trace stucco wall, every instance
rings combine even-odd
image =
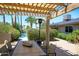
[[[77,25],[75,26],[74,24],[73,27],[74,30],[79,29],[79,26]]]
[[[59,26],[58,29],[60,32],[65,32],[65,26]]]
[[[65,32],[65,26],[67,26],[69,26],[68,25],[64,25],[64,26],[58,26],[58,30],[62,32]],[[75,30],[79,29],[79,25],[69,25],[73,27],[73,30]]]

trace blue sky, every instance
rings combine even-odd
[[[79,18],[79,8],[76,9],[70,12],[63,15],[62,15],[50,20],[50,24],[55,23],[62,22],[63,20],[63,16],[67,14],[70,14],[73,19],[75,18]],[[5,15],[6,21],[7,22],[11,24],[11,15],[6,15],[8,14]],[[23,25],[27,25],[29,24],[25,22],[25,19],[29,16],[22,16],[22,21]],[[3,15],[0,15],[0,22],[4,21],[3,20]],[[18,17],[16,19],[18,22]],[[19,18],[20,20],[20,15]]]

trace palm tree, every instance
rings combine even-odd
[[[29,16],[31,17],[29,17],[26,19],[25,20],[28,24],[29,22],[32,29],[33,23],[35,23],[36,21],[35,17]]]
[[[36,18],[35,23],[37,29],[37,25],[38,23]]]

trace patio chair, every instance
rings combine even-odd
[[[5,49],[7,51],[3,51],[6,52],[2,54],[4,55],[8,55],[8,56],[12,55],[13,49],[16,48],[12,46],[11,43],[12,42],[6,42]]]
[[[9,43],[7,40],[4,41],[4,45],[0,50],[0,55],[3,56],[10,56],[12,53],[13,49],[10,41]]]
[[[6,39],[3,44],[4,45],[1,49],[0,47],[0,54],[1,56],[5,56],[8,55],[6,56],[10,55],[6,45],[8,41]]]
[[[7,48],[10,52],[12,49],[12,47],[11,42],[8,42],[6,45]]]

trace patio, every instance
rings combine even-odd
[[[42,44],[42,46],[41,44],[42,48],[34,41],[31,42],[32,46],[33,47],[28,48],[30,47],[24,47],[22,46],[23,42],[23,41],[20,40],[15,42],[18,42],[14,44],[10,44],[14,42],[11,42],[12,36],[11,38],[11,34],[6,34],[8,35],[1,34],[0,39],[1,44],[0,45],[1,52],[0,53],[9,55],[18,56],[43,56],[48,55],[46,56],[52,55],[53,57],[54,49],[52,44],[52,47],[50,43],[49,30],[50,32],[49,28],[50,29],[49,25],[49,21],[54,18],[61,15],[71,11],[79,7],[79,4],[77,3],[25,3],[27,4],[23,3],[0,3],[0,14],[3,15],[3,23],[6,24],[5,18],[5,14],[7,14],[11,15],[12,22],[12,26],[15,27],[16,25],[16,18],[19,14],[21,23],[20,29],[21,31],[20,35],[22,32],[22,25],[23,27],[22,20],[22,15],[33,16],[45,17],[46,18],[45,23],[46,23],[46,27],[45,32],[46,30],[46,36],[45,45]],[[9,50],[8,52],[9,47],[11,51],[11,47],[14,46],[11,55]],[[45,52],[41,49],[44,48],[45,50]],[[1,51],[4,49],[6,51]],[[21,37],[18,39],[22,39]]]
[[[79,44],[78,43],[76,44],[77,43],[74,44],[64,40],[58,38],[54,38],[59,41],[53,41],[55,42],[51,41],[50,40],[50,44],[52,44],[56,46],[56,49],[55,49],[57,57],[58,56],[79,56]]]

